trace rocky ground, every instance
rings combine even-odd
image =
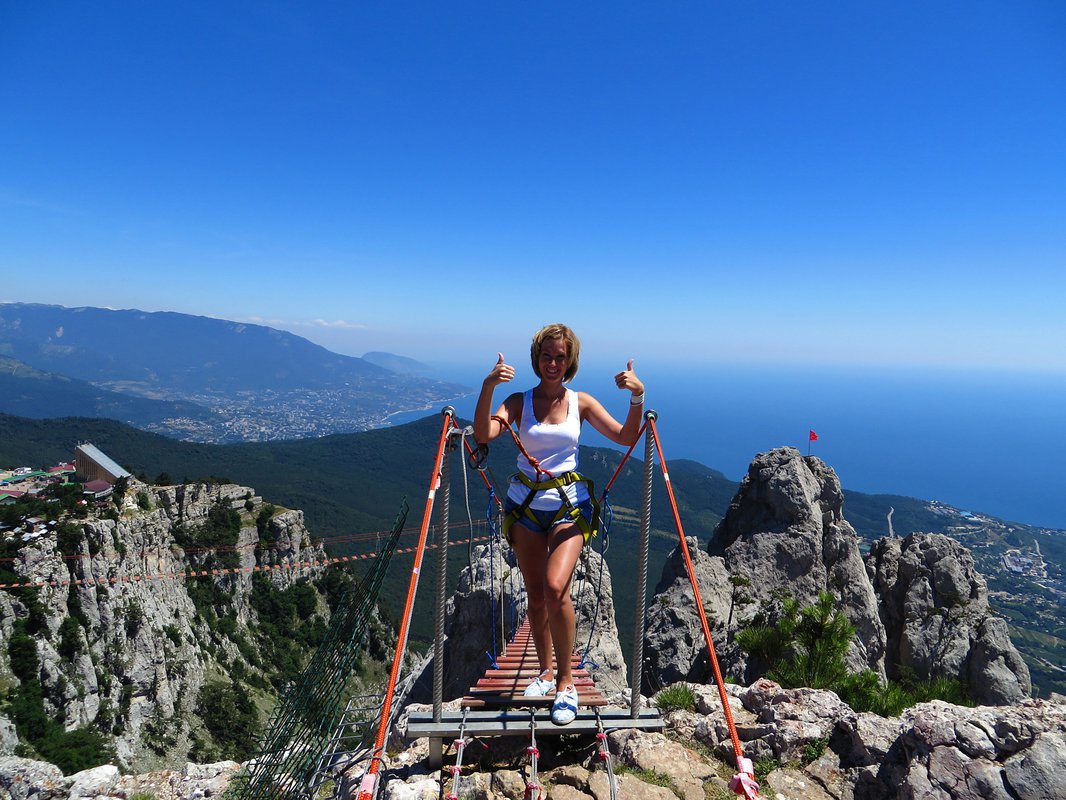
[[[940,702],[921,704],[892,719],[853,711],[829,691],[782,688],[766,679],[747,687],[727,686],[731,709],[745,754],[753,760],[761,785],[761,797],[782,800],[1053,800],[1066,797],[1066,702],[1028,700],[1010,706],[959,707]],[[666,733],[617,730],[608,735],[612,769],[599,757],[595,737],[539,737],[539,770],[533,776],[524,738],[471,741],[466,751],[457,796],[477,800],[524,800],[530,781],[543,786],[542,800],[709,800],[731,797],[732,747],[715,687],[689,684],[696,698],[695,710],[666,710]],[[0,758],[0,797],[39,800],[80,797],[102,800],[192,800],[220,796],[240,767],[235,762],[187,766],[182,770],[123,777],[110,765],[64,777],[52,765],[12,757]],[[453,749],[446,750],[444,773],[427,768],[428,741],[422,738],[391,749],[378,796],[384,800],[436,800],[452,791]]]

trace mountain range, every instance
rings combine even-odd
[[[337,354],[294,334],[263,326],[177,313],[11,303],[0,304],[0,347],[7,390],[0,394],[0,411],[36,417],[52,416],[61,393],[67,406],[81,405],[80,414],[105,416],[182,439],[198,441],[252,441],[310,436],[380,427],[392,413],[419,409],[469,391],[461,386],[425,377],[417,361],[384,353],[369,354],[373,360]],[[163,401],[182,401],[183,405],[122,402],[121,397]]]

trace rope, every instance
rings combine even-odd
[[[497,415],[493,415],[491,419],[497,421],[505,429],[509,432],[517,447],[521,453],[535,470],[538,476],[542,474],[546,475],[550,478],[555,476],[549,471],[541,468],[538,460],[531,456],[525,448],[518,434],[509,423]]]
[[[526,787],[525,800],[540,800],[541,796],[540,791],[541,787],[539,783],[538,771],[539,751],[536,740],[536,722],[535,709],[531,707],[530,712],[531,745],[526,749],[530,759],[530,776]]]
[[[459,784],[463,753],[468,742],[464,735],[468,708],[464,708],[457,738],[453,742],[456,748],[456,763],[450,769],[452,776],[452,784],[451,793],[446,796],[445,800],[459,800],[458,794]]]
[[[465,506],[469,527],[473,532],[474,524],[471,511],[468,478],[466,470],[461,470],[463,477]],[[465,451],[470,449],[467,439],[473,432],[471,427],[467,426],[462,431],[461,443]],[[472,543],[468,545],[468,560],[472,565],[473,555],[473,547]]]
[[[609,544],[609,533],[611,524],[613,520],[613,510],[608,500],[607,494],[605,492],[601,500],[601,526],[600,561],[598,579],[594,596],[595,600],[588,639],[578,667],[583,668],[590,664],[597,669],[599,665],[589,660],[588,655],[596,629],[602,600],[602,586],[605,563],[605,557]]]
[[[487,653],[492,669],[498,669],[496,658],[497,652],[497,610],[495,586],[494,566],[496,557],[495,548],[499,535],[497,528],[493,521],[494,513],[493,501],[495,497],[494,490],[490,488],[488,505],[486,511],[487,522],[491,531],[489,548],[490,552],[490,590],[489,594],[490,598],[492,638],[492,651]]]
[[[704,634],[713,671],[729,732],[738,769],[730,784],[730,788],[737,794],[743,794],[748,798],[758,798],[758,785],[754,779],[752,762],[744,756],[728,699],[714,644],[680,517],[661,443],[656,427],[654,414],[648,414],[649,428],[656,447],[672,512],[688,574],[695,598],[695,604]]]
[[[610,800],[617,800],[618,794],[617,779],[614,772],[613,761],[608,745],[608,738],[605,732],[599,707],[595,707],[594,711],[597,723],[597,732],[596,737],[597,741],[598,755],[601,761],[605,766],[608,777],[609,792]]]

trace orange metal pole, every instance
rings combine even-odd
[[[654,417],[649,417],[648,421],[655,443],[673,516],[692,589],[694,593],[697,611],[705,638],[714,676],[716,681],[738,768],[747,775],[751,775],[750,762],[744,756],[726,692],[709,625],[684,532],[662,447]],[[758,797],[758,786],[751,781],[742,781],[738,784],[739,775],[734,780],[733,790],[737,793],[742,793],[749,797]]]
[[[419,576],[424,555],[430,522],[449,430],[455,425],[454,410],[449,407],[444,410],[445,421],[442,427],[430,480],[418,542],[415,551],[415,556],[397,642],[397,647],[388,682],[374,749],[373,759],[359,786],[358,800],[373,800],[375,786],[387,735],[392,703],[406,646]]]

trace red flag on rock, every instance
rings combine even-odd
[[[819,437],[818,437],[817,433],[813,430],[809,430],[809,441],[817,441]]]

